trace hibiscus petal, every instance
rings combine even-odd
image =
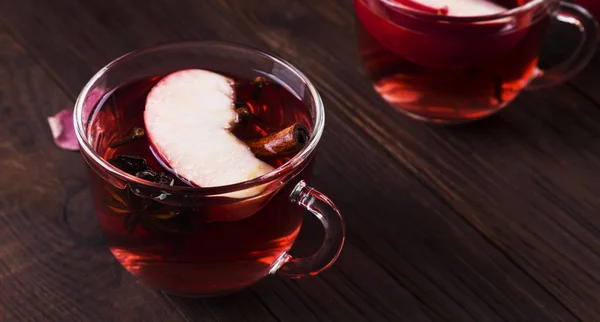
[[[51,131],[53,137],[56,145],[62,149],[75,151],[79,150],[79,146],[75,132],[73,121],[73,109],[66,109],[59,112],[53,116],[47,118]]]

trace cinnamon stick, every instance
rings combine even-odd
[[[310,135],[308,129],[303,125],[299,123],[296,123],[280,131],[273,133],[261,138],[247,141],[245,142],[250,148],[257,158],[266,158],[292,156],[299,152],[307,143]]]

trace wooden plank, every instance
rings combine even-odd
[[[215,318],[227,320],[242,316],[230,312],[240,300],[247,314],[262,316],[261,310],[267,310],[278,319],[321,320],[401,320],[570,320],[595,317],[594,298],[575,303],[578,294],[587,295],[585,287],[596,286],[572,264],[581,261],[590,268],[595,259],[584,262],[579,253],[563,254],[554,247],[566,239],[551,240],[556,231],[561,238],[567,233],[558,228],[546,229],[553,217],[543,218],[541,229],[530,223],[542,215],[536,207],[543,207],[541,199],[528,206],[521,193],[541,193],[532,185],[507,191],[511,183],[495,171],[495,183],[485,179],[491,163],[503,169],[526,162],[507,158],[523,156],[529,147],[518,134],[495,127],[467,127],[463,130],[435,129],[407,120],[391,112],[372,91],[361,73],[353,43],[351,4],[344,2],[295,1],[181,2],[155,1],[152,5],[113,1],[62,2],[57,6],[40,1],[25,0],[11,6],[11,14],[0,18],[73,97],[93,71],[112,58],[138,46],[165,40],[212,37],[247,43],[275,52],[297,65],[316,82],[326,101],[328,110],[328,126],[315,171],[315,186],[327,193],[339,204],[347,220],[350,234],[347,247],[334,268],[320,277],[296,281],[268,280],[251,289],[264,306],[245,293],[227,301],[174,300],[175,305],[188,317],[195,318],[203,307],[215,312]],[[530,116],[518,116],[515,122],[525,129]],[[563,255],[569,262],[545,268],[545,263],[556,263]],[[563,222],[579,229],[579,224],[566,215]],[[512,180],[523,174],[516,170],[509,173]],[[573,291],[564,289],[564,281],[572,282]],[[517,148],[523,155],[504,153]],[[563,247],[571,252],[579,243]],[[500,204],[512,198],[517,199],[515,203]],[[39,37],[39,30],[47,30],[45,37]],[[69,43],[69,47],[59,47],[56,43]],[[548,180],[545,168],[540,178]]]
[[[306,59],[298,63],[307,65],[305,69],[313,79],[321,76],[321,89],[339,102],[337,111],[344,112],[356,125],[362,127],[400,163],[413,170],[416,178],[435,191],[471,225],[479,230],[482,235],[580,317],[591,319],[597,315],[598,284],[593,272],[600,266],[595,249],[599,241],[597,232],[598,220],[594,210],[600,201],[595,188],[599,183],[593,174],[598,170],[597,154],[598,115],[597,106],[567,86],[526,94],[497,117],[465,127],[442,128],[420,125],[396,114],[383,104],[374,104],[376,98],[359,90],[362,77],[349,71],[347,67],[359,65],[352,44],[344,36],[324,42],[316,42],[313,47],[305,45],[296,49],[305,51],[296,55],[302,57],[329,46],[338,50],[325,53],[328,75],[311,73],[314,69]],[[323,27],[333,33],[345,33],[334,24]],[[269,26],[264,26],[259,34],[271,38]],[[337,105],[328,104],[333,109]]]
[[[161,300],[160,294],[137,282],[121,268],[103,242],[95,221],[84,168],[79,153],[61,151],[55,147],[45,118],[63,108],[71,107],[74,103],[4,30],[0,28],[0,152],[3,156],[0,160],[1,175],[0,180],[0,321],[42,320],[47,321],[72,321],[76,320],[97,321],[130,320],[161,321],[182,318],[175,307]],[[210,315],[199,311],[197,316]]]

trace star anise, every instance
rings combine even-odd
[[[106,186],[110,197],[107,203],[107,207],[115,214],[120,214],[124,216],[124,227],[129,233],[133,233],[138,226],[148,231],[161,234],[174,234],[189,233],[191,225],[189,221],[189,216],[171,206],[168,206],[150,198],[140,196],[135,194],[128,185],[124,189],[120,189],[110,186]],[[141,158],[133,156],[120,155],[108,161],[113,165],[124,171],[146,180],[167,185],[174,185],[175,179],[169,175],[164,173],[159,173],[148,167],[146,161]]]

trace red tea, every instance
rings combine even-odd
[[[573,2],[583,7],[589,11],[590,13],[596,17],[596,19],[600,19],[600,1],[596,0],[575,0]]]
[[[252,205],[253,209],[243,208],[250,213],[233,218],[227,216],[237,207],[236,203],[201,207],[166,205],[155,198],[151,199],[134,194],[131,188],[119,189],[108,183],[94,172],[90,171],[93,197],[100,226],[112,252],[127,270],[145,282],[166,291],[181,294],[216,294],[229,292],[250,285],[265,275],[277,258],[290,249],[299,231],[304,213],[301,207],[290,206],[289,195],[292,188],[288,185],[271,198]],[[163,75],[125,85],[107,94],[96,108],[88,130],[88,135],[96,152],[114,165],[139,177],[170,185],[189,185],[186,181],[170,173],[154,155],[145,136],[132,140],[124,140],[124,144],[114,144],[131,135],[134,128],[145,129],[144,114],[146,99],[152,87],[162,79]],[[310,132],[311,122],[309,110],[300,99],[284,87],[260,77],[260,81],[235,79],[236,107],[245,109],[252,116],[232,131],[241,141],[250,141],[258,139],[297,123],[304,125]],[[265,158],[265,162],[277,168],[293,157],[289,156]],[[305,169],[299,176],[304,179],[308,174]]]
[[[358,21],[357,26],[359,47],[364,66],[373,81],[376,91],[392,106],[416,118],[441,122],[456,122],[477,119],[491,114],[512,100],[526,86],[534,71],[538,61],[538,52],[549,17],[543,14],[535,14],[530,11],[515,15],[487,21],[471,22],[457,20],[442,23],[433,16],[419,16],[377,0],[354,0]],[[526,4],[526,0],[498,0],[494,1],[472,0],[495,10],[490,12],[497,13]],[[442,7],[435,10],[443,14],[448,7]],[[397,4],[409,0],[396,0]]]

